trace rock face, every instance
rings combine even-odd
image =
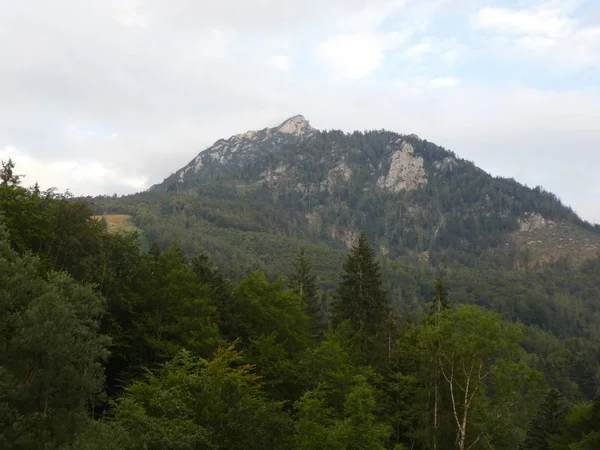
[[[303,140],[317,132],[303,116],[297,115],[285,121],[277,127],[237,134],[227,139],[220,139],[199,154],[187,165],[177,172],[177,183],[184,183],[209,164],[225,165],[235,160],[250,159],[260,154],[274,151],[287,140],[292,139]],[[269,182],[275,181],[269,173],[263,177]],[[275,174],[280,179],[281,172]]]
[[[353,247],[358,243],[359,239],[359,232],[352,226],[346,229],[340,229],[337,227],[331,227],[328,231],[330,236],[334,238],[340,239],[345,245],[349,249]]]
[[[400,149],[393,151],[390,157],[390,167],[387,175],[380,177],[377,182],[377,186],[382,189],[397,193],[403,190],[414,190],[427,184],[427,174],[424,168],[424,163],[423,158],[414,155],[414,149],[411,144],[405,142],[401,142]]]
[[[525,213],[522,218],[518,219],[519,229],[520,232],[527,232],[548,227],[552,227],[556,224],[553,221],[547,220],[540,214],[536,213]]]
[[[445,157],[443,160],[437,161],[434,164],[435,169],[439,171],[451,171],[458,166],[457,162],[454,158],[450,157]]]
[[[346,163],[343,161],[338,163],[329,170],[328,174],[326,179],[321,182],[319,186],[319,190],[323,191],[327,191],[331,192],[337,186],[341,184],[347,184],[351,179],[353,172],[352,168]]]
[[[310,125],[308,121],[301,115],[297,115],[287,120],[277,128],[279,132],[296,136],[303,136],[311,133],[314,129]]]
[[[279,184],[285,177],[286,173],[289,169],[283,165],[279,165],[274,169],[265,171],[260,177],[270,186],[275,186]]]

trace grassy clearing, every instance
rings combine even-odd
[[[93,216],[94,218],[102,220],[103,218],[107,224],[107,228],[109,233],[127,232],[136,231],[142,231],[134,224],[130,215],[122,214],[105,214],[103,215]]]

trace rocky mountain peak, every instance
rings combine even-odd
[[[288,119],[281,124],[276,130],[282,133],[291,134],[297,136],[301,136],[306,134],[315,129],[310,126],[309,120],[308,122],[303,115],[297,115]]]

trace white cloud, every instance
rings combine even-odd
[[[417,65],[425,62],[429,62],[433,59],[434,63],[439,63],[454,64],[464,56],[467,52],[466,48],[455,39],[441,39],[431,36],[426,36],[417,42],[399,51],[395,57],[413,65]]]
[[[114,20],[125,26],[132,26],[147,27],[150,23],[149,17],[143,13],[140,3],[128,3],[124,1],[123,3],[113,10],[113,16]]]
[[[368,33],[357,33],[355,34],[344,34],[331,37],[317,47],[317,55],[328,63],[339,75],[352,80],[360,79],[377,70],[381,65],[386,47],[386,37],[380,35]]]
[[[485,7],[477,12],[474,18],[474,25],[479,28],[493,29],[508,33],[525,34],[540,34],[555,37],[568,32],[573,26],[572,22],[566,17],[562,17],[560,11],[552,9],[516,10],[511,10],[499,8]]]
[[[437,77],[430,80],[430,84],[431,86],[436,88],[441,87],[451,87],[456,86],[459,84],[459,80],[457,78],[451,77]]]
[[[432,44],[432,43],[427,41],[423,41],[408,48],[402,53],[406,58],[410,58],[419,57],[425,54],[435,53],[437,50]]]
[[[337,32],[331,33],[316,46],[316,56],[338,75],[349,80],[357,80],[365,77],[377,71],[382,65],[386,57],[400,49],[413,36],[427,27],[427,16],[417,10],[413,11],[414,15],[410,20],[406,19],[394,26],[388,24],[385,28],[390,31],[381,31],[382,23],[388,18],[403,12],[406,5],[411,3],[406,0],[386,0],[382,2],[373,2],[363,9],[359,9],[344,15],[334,22],[334,28]]]
[[[273,67],[284,72],[288,72],[292,69],[293,61],[291,57],[286,55],[275,55],[270,58],[270,62]]]
[[[10,157],[15,163],[15,173],[25,175],[22,181],[23,186],[31,186],[37,182],[44,189],[55,187],[62,191],[68,190],[80,194],[91,194],[95,195],[106,193],[111,189],[127,187],[130,193],[144,188],[148,180],[142,176],[127,176],[114,167],[107,167],[99,161],[84,161],[60,160],[49,162],[43,162],[27,153],[12,146],[0,147],[0,160],[7,161]]]
[[[588,26],[581,25],[571,14],[571,10],[567,8],[557,8],[556,2],[533,9],[512,10],[508,9],[487,7],[479,10],[474,16],[472,22],[474,27],[479,30],[488,30],[508,38],[496,41],[496,46],[504,49],[507,54],[515,50],[530,57],[536,58],[535,62],[546,61],[558,67],[575,70],[600,64],[600,26],[596,25]]]

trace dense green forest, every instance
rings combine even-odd
[[[261,250],[267,255],[284,249],[272,264],[245,272],[233,255],[212,252],[210,248],[182,248],[175,234],[168,245],[146,235],[149,245],[143,245],[137,233],[108,233],[104,221],[94,218],[93,206],[53,191],[23,188],[10,160],[0,172],[0,448],[22,449],[441,449],[600,449],[599,342],[600,258],[578,266],[558,263],[539,270],[519,270],[485,262],[480,267],[419,265],[414,259],[385,259],[363,233],[348,251],[309,240],[271,237],[273,248]],[[328,271],[337,263],[337,273],[326,279]]]

